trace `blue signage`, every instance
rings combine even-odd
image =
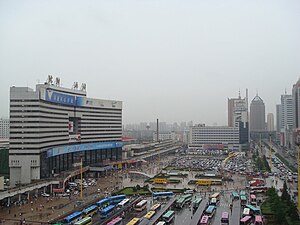
[[[121,142],[97,142],[95,143],[80,144],[74,145],[69,145],[51,148],[47,150],[47,158],[59,155],[75,152],[86,151],[97,150],[102,149],[115,148],[119,148],[123,146],[123,143]]]
[[[46,92],[46,101],[49,101],[55,103],[68,105],[72,106],[76,106],[76,96],[67,94],[60,92],[55,91],[51,89],[47,89]]]

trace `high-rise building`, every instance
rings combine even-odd
[[[281,104],[277,104],[276,107],[276,131],[279,132],[280,132],[281,128],[281,122],[282,114],[281,116],[282,110]]]
[[[293,102],[292,95],[290,95],[284,94],[286,95],[281,95],[281,116],[280,121],[281,119],[280,126],[281,124],[280,130],[292,130],[293,128]]]
[[[300,128],[300,79],[299,79],[296,84],[293,85],[292,93],[293,105],[293,127],[294,129],[299,128]]]
[[[273,113],[268,113],[267,116],[267,131],[272,132],[275,130],[274,127],[274,117]]]
[[[12,187],[18,184],[29,183],[33,180],[50,177],[63,171],[74,169],[80,162],[82,157],[83,165],[97,164],[105,161],[116,161],[121,159],[122,155],[122,101],[106,100],[92,98],[88,98],[84,87],[78,91],[78,86],[72,89],[69,89],[54,85],[48,81],[48,83],[36,85],[36,90],[26,87],[10,87],[10,146],[9,153],[10,183]]]
[[[262,99],[261,99],[257,94],[251,102],[250,107],[250,131],[253,132],[261,132],[266,131],[265,112],[265,105]]]
[[[9,119],[6,119],[0,118],[0,138],[9,138]]]
[[[240,93],[238,98],[232,98],[228,99],[228,126],[231,127],[239,127],[239,123],[241,122],[246,123],[250,122],[248,120],[248,103],[247,96],[245,98],[241,98]],[[247,91],[246,94],[247,95]]]

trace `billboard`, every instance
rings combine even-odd
[[[68,145],[57,147],[51,148],[47,150],[47,158],[59,155],[75,152],[86,151],[96,150],[103,149],[114,148],[118,148],[123,146],[123,143],[121,142],[98,142],[94,143],[79,144],[73,145]]]
[[[46,89],[46,91],[45,100],[51,102],[59,104],[69,105],[72,106],[76,106],[76,97],[75,95],[71,95],[56,91],[55,91],[51,89]]]
[[[224,145],[222,144],[203,144],[203,150],[224,150]]]

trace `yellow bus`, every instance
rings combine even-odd
[[[205,186],[216,185],[222,185],[222,180],[220,179],[221,180],[217,179],[198,179],[196,183],[201,186]]]
[[[214,193],[213,195],[209,196],[209,198],[210,200],[214,198],[218,200],[219,202],[220,198],[220,193],[218,192]]]
[[[154,183],[159,184],[167,184],[168,182],[168,180],[164,178],[155,178],[154,181]]]
[[[162,204],[154,204],[150,209],[150,211],[155,211],[156,213],[159,209],[160,211],[161,205]]]
[[[156,212],[154,211],[150,211],[143,217],[149,220],[154,216]]]
[[[134,218],[125,225],[137,225],[139,223],[140,219],[138,218]]]

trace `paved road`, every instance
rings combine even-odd
[[[240,200],[235,200],[233,203],[233,208],[231,216],[231,223],[229,224],[234,225],[239,225],[240,223],[241,209]]]

